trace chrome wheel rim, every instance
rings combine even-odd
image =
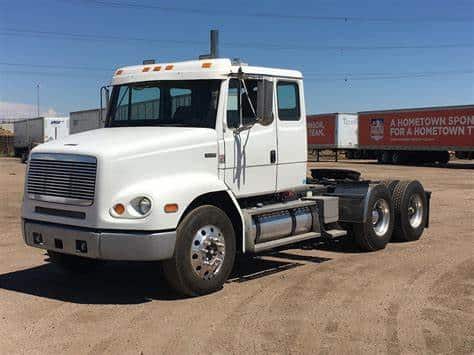
[[[372,210],[372,226],[374,231],[376,235],[380,237],[384,236],[387,232],[389,227],[390,221],[390,210],[389,205],[386,200],[382,199],[378,199],[374,204]]]
[[[193,238],[191,246],[191,262],[194,273],[200,278],[205,280],[209,280],[215,277],[221,269],[224,262],[225,254],[225,240],[222,231],[217,227],[213,225],[207,225],[198,229]]]
[[[417,228],[421,225],[423,217],[423,203],[421,198],[419,194],[415,194],[410,197],[408,207],[408,211],[409,223],[412,228]]]

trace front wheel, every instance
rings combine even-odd
[[[373,251],[383,249],[391,238],[394,226],[394,213],[392,201],[389,190],[384,184],[377,184],[369,192],[365,214],[364,218],[365,222],[361,223],[357,223],[352,226],[352,230],[355,241],[360,248],[365,251]]]
[[[207,205],[197,208],[189,213],[178,226],[176,243],[173,258],[162,262],[165,276],[171,286],[180,293],[189,296],[197,296],[213,292],[221,289],[224,283],[228,278],[233,266],[236,252],[235,233],[231,221],[223,211],[215,206]]]

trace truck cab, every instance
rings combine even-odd
[[[28,166],[22,215],[25,242],[31,246],[47,250],[51,261],[66,267],[85,268],[97,260],[162,260],[166,277],[172,286],[185,295],[199,295],[220,289],[232,269],[236,254],[257,252],[317,237],[331,238],[344,236],[350,231],[366,251],[385,248],[397,223],[391,188],[399,185],[397,180],[385,183],[362,181],[342,175],[307,178],[307,150],[306,117],[302,74],[298,71],[251,66],[230,59],[213,58],[183,62],[140,65],[121,68],[113,76],[105,128],[81,133],[36,147],[31,154]],[[409,232],[400,229],[399,234],[405,238],[418,239],[427,223],[429,196],[418,183],[410,182],[397,196],[418,219]],[[410,224],[399,217],[401,225]]]

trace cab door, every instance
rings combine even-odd
[[[277,168],[276,164],[277,156],[276,125],[275,120],[264,125],[256,122],[255,116],[258,104],[258,79],[245,79],[244,82],[236,78],[231,78],[229,82],[225,115],[224,134],[225,166],[223,173],[225,182],[237,197],[241,197],[276,192],[276,178]],[[240,116],[244,125],[249,128],[239,131],[235,130],[240,126]],[[248,96],[244,92],[248,92]]]
[[[277,189],[280,191],[286,190],[306,184],[307,158],[307,145],[306,114],[304,104],[303,84],[301,80],[291,79],[280,79],[276,81],[276,104],[278,152]]]

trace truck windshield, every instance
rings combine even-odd
[[[140,126],[177,126],[215,128],[220,84],[221,80],[180,80],[178,81],[158,81],[120,85],[113,88],[107,120],[107,127]]]

